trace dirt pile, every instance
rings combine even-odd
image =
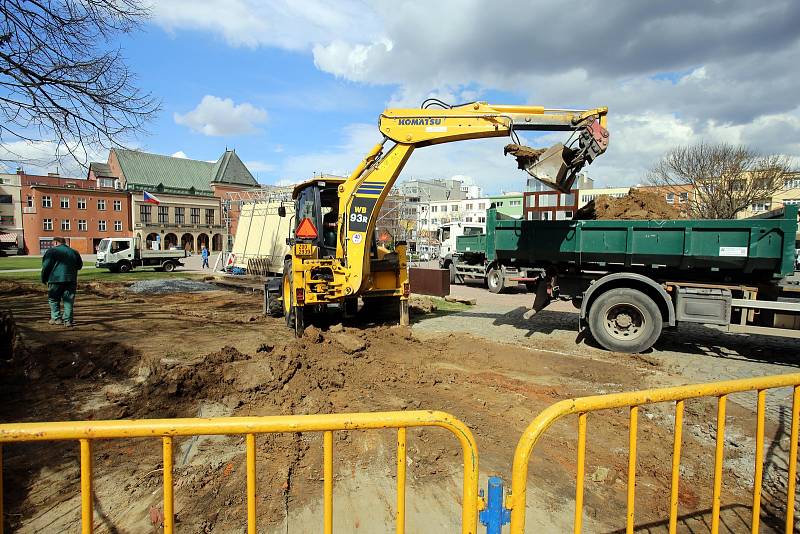
[[[612,220],[616,219],[629,220],[670,220],[683,218],[682,214],[672,206],[667,203],[663,195],[656,193],[639,189],[631,189],[627,195],[618,198],[606,195],[602,195],[594,199],[578,210],[575,215],[574,220]]]

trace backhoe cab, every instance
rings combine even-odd
[[[374,146],[348,178],[321,176],[295,187],[293,194],[296,210],[293,235],[289,240],[292,252],[285,260],[282,284],[282,304],[287,323],[300,337],[308,313],[336,304],[345,316],[356,313],[359,299],[376,312],[390,311],[399,315],[399,324],[409,324],[408,307],[409,288],[405,242],[396,242],[392,250],[375,243],[376,224],[382,205],[404,166],[415,149],[443,143],[472,139],[509,136],[518,141],[517,131],[564,131],[573,133],[569,141],[546,150],[526,148],[518,143],[505,150],[517,157],[519,166],[537,179],[560,191],[569,191],[578,171],[606,150],[609,133],[605,130],[607,107],[584,110],[547,109],[539,106],[507,106],[477,102],[451,107],[439,101],[429,100],[419,109],[387,109],[380,115],[379,128],[384,140]]]

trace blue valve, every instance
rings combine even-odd
[[[504,484],[502,478],[498,477],[490,477],[488,481],[488,498],[486,504],[486,508],[479,513],[479,519],[482,525],[486,526],[486,534],[501,534],[503,525],[510,523],[510,511],[504,507]],[[483,498],[483,489],[479,493]]]

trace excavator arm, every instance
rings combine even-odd
[[[506,152],[515,156],[519,166],[537,179],[560,191],[569,191],[579,170],[605,151],[609,140],[606,125],[607,107],[585,110],[549,109],[537,106],[505,106],[477,102],[459,106],[423,107],[419,109],[387,109],[381,115],[378,123],[385,140],[374,146],[345,182],[339,186],[339,209],[340,219],[337,249],[344,275],[343,296],[356,294],[369,287],[371,237],[374,231],[378,214],[385,199],[415,148],[463,140],[496,137],[512,137],[515,143],[506,147]],[[516,131],[558,131],[573,132],[572,143],[554,145],[546,150],[532,149],[520,145]],[[393,141],[394,145],[384,154],[387,141]]]

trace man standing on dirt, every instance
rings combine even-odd
[[[74,327],[73,316],[73,306],[76,293],[78,272],[83,266],[82,260],[78,252],[68,246],[64,237],[54,237],[53,246],[43,255],[41,277],[42,283],[48,284],[48,300],[51,312],[50,325],[62,324],[67,327]],[[63,300],[63,316],[60,308]]]

